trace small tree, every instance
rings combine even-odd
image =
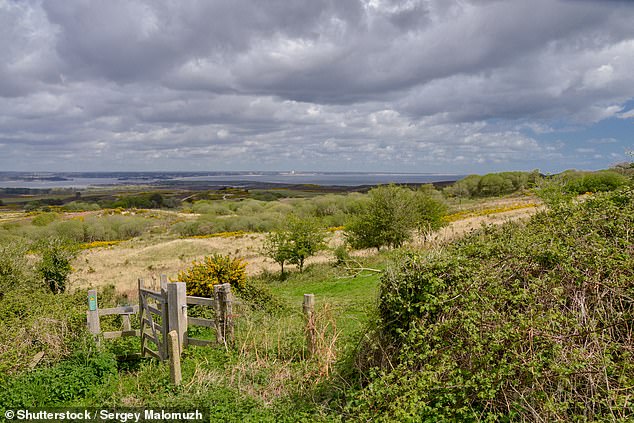
[[[284,265],[291,259],[291,245],[288,233],[283,231],[277,231],[268,234],[264,241],[263,250],[264,255],[272,259],[281,266],[281,275],[284,276]]]
[[[305,259],[314,255],[325,247],[324,238],[325,240],[325,234],[315,219],[299,219],[295,217],[290,217],[288,225],[288,232],[290,244],[290,255],[289,262],[298,266],[301,273],[303,270]]]
[[[284,263],[296,264],[302,273],[305,260],[320,250],[324,248],[324,244],[325,234],[315,219],[301,219],[291,215],[283,228],[268,235],[265,240],[263,250],[264,254],[268,257],[272,259],[281,266],[281,274],[284,275]]]

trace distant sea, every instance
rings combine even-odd
[[[409,183],[416,184],[459,180],[465,175],[420,173],[374,173],[352,172],[137,172],[102,172],[80,173],[57,172],[43,173],[11,172],[0,172],[0,188],[27,188],[31,189],[54,188],[80,188],[125,185],[156,185],[183,182],[216,182],[232,186],[244,186],[250,183],[270,183],[290,185],[297,184],[311,184],[325,186],[350,186],[373,185],[391,183]]]

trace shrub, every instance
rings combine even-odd
[[[73,201],[66,204],[61,208],[66,211],[92,211],[99,210],[102,208],[96,203],[92,203],[77,201]]]
[[[520,190],[533,187],[538,184],[541,178],[540,171],[536,169],[531,172],[511,172],[491,173],[483,176],[477,175],[470,175],[456,182],[445,189],[447,195],[458,197],[479,197],[494,196],[511,193]]]
[[[26,257],[26,247],[16,244],[8,244],[4,245],[0,245],[0,300],[4,296],[5,292],[12,290],[24,284],[27,280],[28,268]]]
[[[446,205],[433,196],[433,191],[428,187],[423,187],[415,193],[409,189],[393,185],[388,185],[375,188],[369,191],[369,199],[364,210],[347,224],[345,234],[348,243],[354,248],[375,248],[379,250],[384,246],[395,248],[402,246],[405,242],[411,239],[412,231],[417,228],[426,235],[444,224],[442,218],[446,212]]]
[[[631,229],[634,225],[634,190],[597,195],[582,202],[535,215],[526,226],[516,223],[486,228],[444,249],[421,256],[410,254],[393,265],[382,277],[379,302],[380,330],[376,350],[387,352],[365,366],[376,366],[367,386],[351,400],[349,412],[357,418],[400,421],[586,421],[628,420],[634,416],[629,397],[634,381],[632,314],[634,307],[634,256],[632,252]],[[372,353],[369,346],[359,352],[359,363]]]
[[[379,251],[382,246],[399,247],[411,237],[411,231],[415,225],[415,217],[412,211],[413,196],[411,190],[393,185],[376,187],[368,192],[369,200],[365,211],[354,218],[346,227],[346,237],[349,244],[354,248],[375,248]]]
[[[284,276],[284,265],[290,260],[291,254],[291,246],[288,232],[277,231],[269,234],[266,237],[263,244],[263,254],[267,257],[273,259],[273,261],[281,266],[281,275]]]
[[[217,254],[203,258],[201,262],[194,261],[189,269],[183,271],[178,274],[178,281],[186,283],[186,290],[189,295],[213,298],[214,294],[214,286],[220,284],[229,283],[235,289],[239,291],[245,288],[246,280],[246,263],[241,259]]]
[[[66,288],[66,283],[72,270],[70,263],[76,252],[76,248],[59,238],[52,238],[41,246],[42,257],[40,262],[37,266],[37,270],[44,282],[50,288],[51,292],[56,294],[64,292]]]
[[[32,219],[31,223],[36,226],[45,226],[53,222],[59,218],[59,216],[57,213],[49,212],[47,213],[43,213],[39,214]]]
[[[599,171],[601,172],[585,173],[581,174],[576,178],[568,182],[566,187],[566,191],[571,193],[582,194],[588,192],[594,193],[599,192],[612,191],[621,187],[627,184],[629,180],[627,177],[616,172],[610,171]]]

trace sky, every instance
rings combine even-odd
[[[599,169],[623,162],[634,147],[634,1],[594,0],[39,0],[0,0],[0,171],[212,171],[223,170],[370,171],[466,174],[511,170]]]

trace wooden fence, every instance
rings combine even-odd
[[[216,343],[228,345],[233,343],[234,337],[233,308],[234,300],[229,283],[214,286],[214,298],[187,296],[185,283],[179,282],[168,283],[165,277],[161,275],[161,288],[157,291],[146,288],[142,279],[138,279],[138,291],[139,305],[124,306],[99,310],[96,290],[88,290],[88,300],[87,323],[89,330],[95,337],[98,344],[101,339],[110,339],[129,336],[139,336],[141,340],[141,357],[150,356],[160,360],[170,360],[170,374],[173,384],[181,384],[180,356],[187,345],[203,346],[214,344],[214,341],[195,338],[188,336],[188,327],[201,326],[216,329]],[[316,344],[316,331],[314,310],[315,299],[313,294],[305,294],[303,306],[305,321],[306,341],[309,355],[315,354]],[[122,330],[105,332],[101,331],[100,316],[122,315]],[[188,306],[200,306],[213,308],[213,318],[189,317],[187,312]],[[141,329],[132,329],[130,317],[138,314]]]
[[[145,287],[143,279],[138,279],[138,305],[101,309],[98,306],[96,290],[89,290],[88,297],[87,326],[99,344],[102,339],[110,339],[125,336],[139,336],[141,340],[141,356],[149,356],[166,361],[170,356],[168,333],[172,331],[176,333],[179,356],[188,345],[205,346],[217,342],[226,345],[233,342],[233,298],[229,284],[218,285],[214,287],[214,298],[195,297],[186,295],[185,283],[179,282],[167,283],[166,277],[161,276],[161,289],[156,291]],[[119,331],[102,332],[100,317],[109,315],[122,315],[123,328]],[[200,339],[187,336],[187,329],[193,326],[203,326],[216,330],[216,341]],[[187,316],[188,305],[211,307],[214,311],[212,319]],[[130,315],[138,315],[141,329],[132,329]]]

